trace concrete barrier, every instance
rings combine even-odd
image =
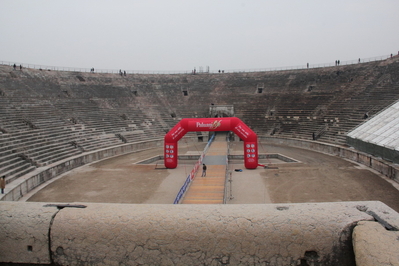
[[[371,213],[378,215],[379,219],[399,229],[399,214],[381,202],[362,202],[283,204],[229,205],[146,205],[81,203],[70,206],[23,202],[0,202],[0,222],[2,226],[0,233],[0,263],[32,263],[64,265],[251,265],[355,265],[355,257],[352,244],[352,235],[353,229],[359,221],[375,221]]]

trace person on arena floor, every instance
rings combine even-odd
[[[201,177],[205,177],[206,175],[207,166],[204,164],[203,165],[203,169]]]

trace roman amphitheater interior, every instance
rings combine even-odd
[[[5,193],[0,195],[0,265],[322,265],[399,265],[399,160],[396,130],[399,119],[396,102],[399,98],[399,55],[380,60],[336,66],[260,72],[145,74],[130,73],[126,74],[44,68],[0,66],[0,174],[5,177]],[[242,163],[244,147],[240,138],[230,132],[189,131],[179,142],[179,165],[175,170],[163,167],[164,137],[182,118],[237,117],[256,133],[259,145],[259,168],[246,170]],[[218,187],[218,192],[207,192],[203,198],[188,195],[197,181],[214,183],[208,187]],[[202,167],[194,167],[202,153],[208,167],[206,179],[200,176]],[[390,143],[368,142],[364,137],[370,135]],[[184,183],[190,172],[194,174],[189,184]],[[373,126],[381,131],[369,132]],[[216,153],[204,150],[213,148]]]

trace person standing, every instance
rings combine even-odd
[[[0,182],[1,194],[4,194],[5,184],[6,186],[5,176],[3,176],[0,178]]]
[[[204,164],[203,165],[203,169],[201,177],[205,177],[206,175],[207,166]]]

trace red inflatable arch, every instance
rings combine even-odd
[[[238,118],[234,117],[230,117],[226,118],[187,118],[183,119],[170,130],[164,137],[164,163],[166,168],[176,168],[178,163],[178,142],[187,132],[196,131],[232,131],[240,137],[244,142],[244,161],[246,169],[255,169],[258,165],[258,152],[257,135],[245,124]]]

